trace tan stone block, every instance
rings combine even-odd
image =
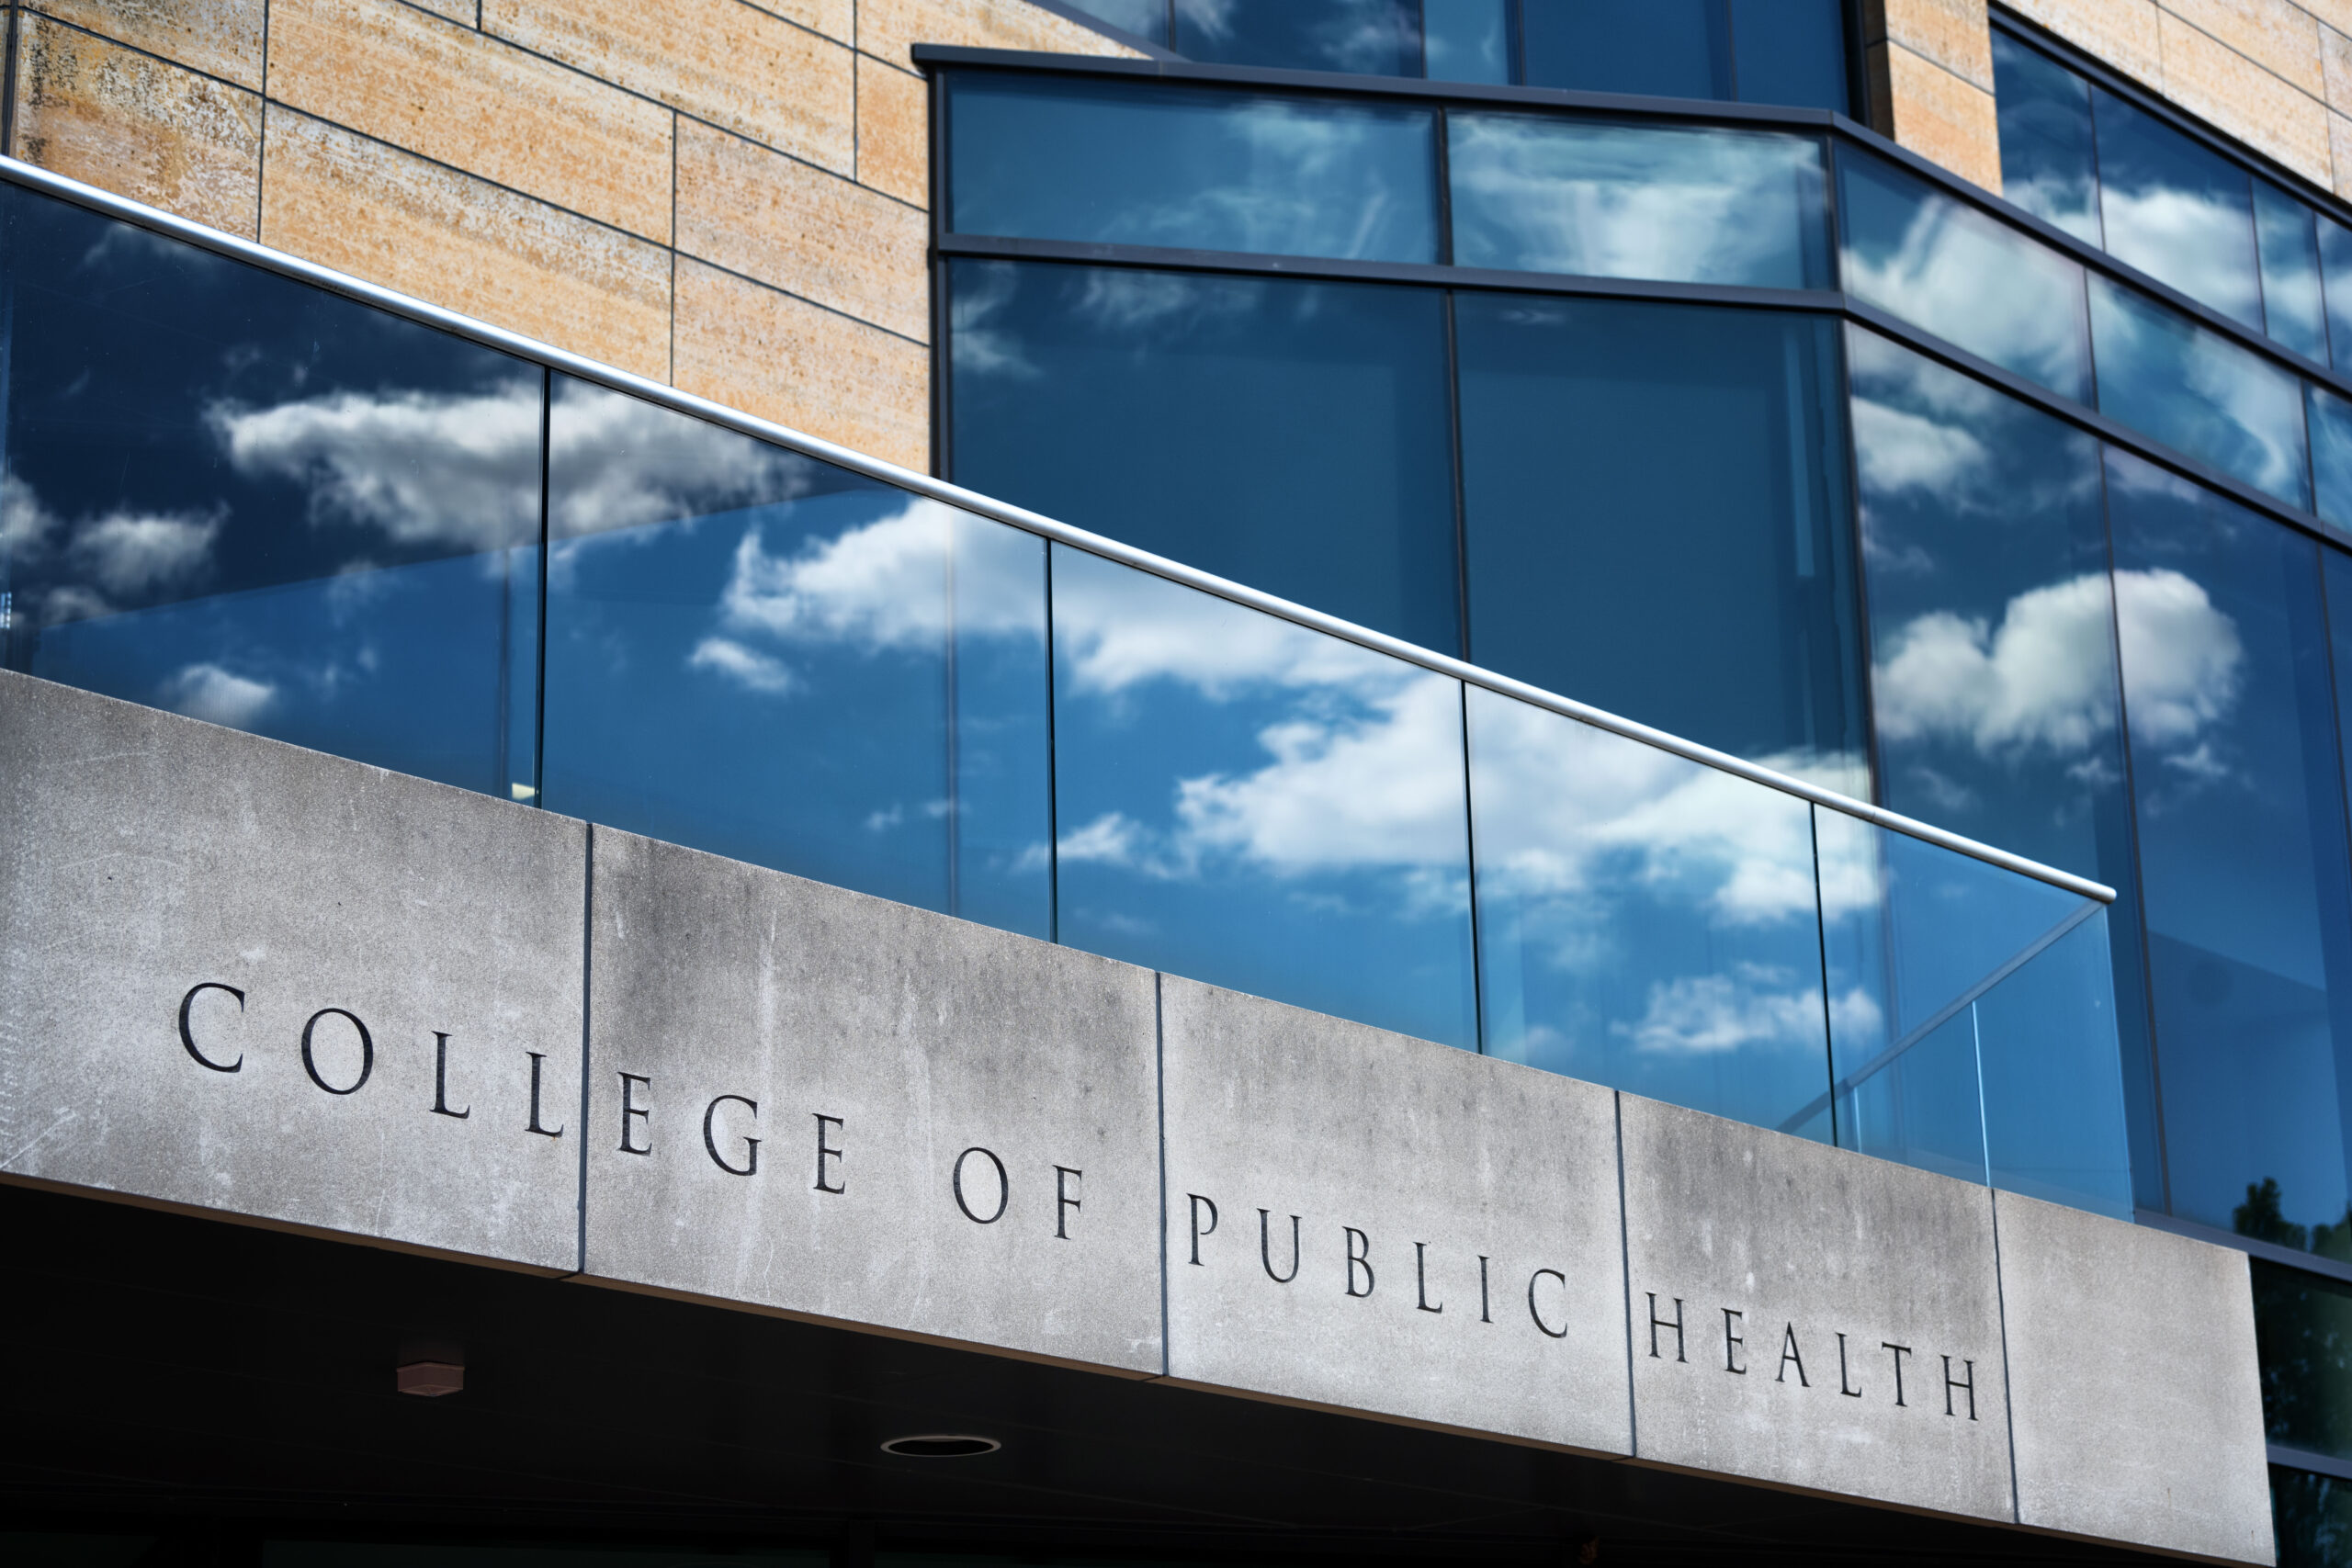
[[[262,243],[658,380],[667,375],[671,254],[662,247],[281,107],[272,107],[266,128]]]
[[[927,218],[923,211],[718,130],[686,121],[680,124],[677,165],[677,243],[679,250],[910,338],[928,341]]]
[[[2002,190],[1995,96],[1895,43],[1878,47],[1884,51],[1883,67],[1893,107],[1894,140],[1904,147],[1993,193]]]
[[[1985,0],[1883,0],[1883,38],[1988,93],[1994,89],[1990,28]]]
[[[258,91],[262,85],[266,0],[29,0],[29,7],[191,68]]]
[[[2332,169],[2330,186],[2338,196],[2352,199],[2352,119],[2332,110],[2328,115]]]
[[[2318,24],[2309,12],[2289,0],[2164,0],[2165,10],[2304,92],[2318,97],[2324,91]]]
[[[2160,17],[2164,56],[2164,92],[2170,100],[2315,182],[2326,183],[2331,175],[2326,107],[2316,98],[2286,88],[2277,76],[2197,28],[2167,14]]]
[[[858,48],[899,66],[911,66],[910,45],[922,42],[1139,59],[1141,52],[1114,42],[1100,33],[1021,0],[857,0]]]
[[[407,0],[407,2],[469,27],[474,27],[478,24],[479,9],[478,0]]]
[[[258,96],[28,13],[20,18],[15,152],[22,160],[248,239],[254,234],[262,154],[262,102]]]
[[[2324,25],[2341,34],[2352,34],[2352,0],[2301,0],[2303,8],[2311,13]]]
[[[2323,75],[2325,100],[2333,107],[2352,111],[2352,39],[2330,27],[2322,27],[2321,33]]]
[[[672,112],[477,32],[436,19],[396,0],[274,0],[268,78],[272,99],[598,220],[665,242],[670,236]]]
[[[857,63],[858,178],[860,183],[922,207],[929,206],[929,93],[926,80],[861,54]]]
[[[797,430],[922,472],[929,467],[930,351],[918,344],[682,256],[678,262],[673,383],[682,389],[766,418]]]
[[[484,28],[598,77],[846,175],[854,170],[854,85],[850,49],[737,0],[484,0]]]
[[[2158,8],[2154,0],[2006,0],[2008,8],[2040,25],[2114,69],[2151,87],[2162,90],[2164,67]]]

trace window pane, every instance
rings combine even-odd
[[[2316,217],[2331,362],[2338,367],[2352,367],[2352,231],[2322,214]]]
[[[1471,657],[1484,666],[1691,739],[1857,793],[1867,793],[1834,328],[1815,318],[1703,307],[1465,294],[1457,298]]]
[[[2323,519],[2352,533],[2352,401],[2314,384],[2305,384],[2313,475],[2315,509]]]
[[[1510,83],[1510,0],[1422,0],[1426,74],[1432,80],[1498,85]]]
[[[1190,59],[1205,62],[1396,76],[1420,75],[1418,6],[1403,0],[1173,0],[1174,50]]]
[[[1734,96],[1727,20],[1724,0],[1522,0],[1522,45],[1527,85],[1675,97],[1727,99]]]
[[[2118,258],[2258,332],[2263,321],[2251,207],[2251,177],[2243,167],[2104,89],[2094,89],[2102,214],[2107,250]]]
[[[2193,323],[2189,319],[2103,277],[2091,277],[2091,316],[2097,357],[2099,411],[2270,495],[2308,509],[2312,502],[2306,456],[2301,387],[2297,378],[2256,354]]]
[[[2352,900],[2315,544],[2136,459],[2110,450],[2108,459],[2122,666],[2140,843],[2172,1210],[2217,1227],[2245,1224],[2242,1210],[2262,1182],[2277,1182],[2278,1212],[2291,1224],[2333,1224],[2346,1216],[2347,1187],[2337,1061],[2352,1032]]]
[[[1742,102],[1823,108],[1843,112],[1849,109],[1843,0],[1729,0],[1737,96]]]
[[[1446,1043],[1476,1048],[1460,684],[1402,662],[1062,546],[1053,547],[1059,940],[1094,952]]]
[[[1942,194],[1884,161],[1842,147],[1838,153],[1845,287],[1850,293],[2000,367],[2064,396],[2088,403],[2093,388],[2080,266],[1976,209]]]
[[[1433,110],[1249,96],[1222,91],[956,73],[949,76],[950,216],[956,231],[968,234],[1421,263],[1438,260]]]
[[[528,799],[534,783],[541,371],[523,361],[12,186],[0,194],[6,380],[0,440],[0,638],[6,668],[479,791]]]
[[[2328,363],[2314,215],[2311,209],[2267,182],[2256,180],[2254,188],[2267,332],[2271,338],[2320,365]]]
[[[1456,112],[1448,118],[1455,263],[1459,265],[1578,275],[1795,288],[1829,287],[1821,144],[1811,138],[1745,131],[1618,125],[1522,115]]]
[[[2098,443],[2067,424],[1857,327],[1848,335],[1882,800],[1894,810],[2117,886],[2114,991],[2124,1009],[2120,1033],[2129,1044],[2136,1161],[2148,1207],[2163,1206],[2153,1073],[2148,1055],[2132,856]]]
[[[2003,195],[2010,201],[2092,245],[2104,244],[2099,219],[2097,165],[2088,84],[2071,71],[1996,28],[1992,32]]]
[[[1752,1123],[1778,1127],[1811,1101],[1826,1101],[1827,1060],[1809,806],[1802,800],[1475,686],[1468,695],[1482,984],[1488,1054]],[[1822,1115],[1806,1131],[1826,1140],[1829,1122]]]
[[[2352,1284],[2256,1259],[2252,1261],[2254,1307],[2263,1387],[2267,1435],[2270,1441],[2340,1459],[2352,1459]],[[2352,1262],[2352,1234],[2332,1225],[2327,1244],[2312,1249]]]
[[[1460,648],[1443,296],[1414,288],[960,260],[952,266],[953,472],[959,482],[1157,553],[1449,653]]]
[[[1164,46],[1169,42],[1168,10],[1166,0],[1066,0],[1075,8],[1143,39]]]
[[[2269,1472],[2274,1499],[2274,1523],[2279,1568],[2337,1568],[2352,1551],[2352,1483],[2309,1472],[2274,1468]]]
[[[1042,935],[1045,911],[1043,558],[1041,542],[820,461],[616,394],[560,378],[551,424],[546,799],[552,809],[926,908],[969,914]],[[956,613],[951,700],[950,579]]]

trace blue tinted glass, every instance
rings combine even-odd
[[[2324,288],[2324,294],[2331,362],[2340,367],[2352,367],[2352,231],[2324,215],[2316,217]]]
[[[1151,42],[1165,46],[1169,41],[1169,22],[1167,0],[1065,0],[1074,8]]]
[[[2109,254],[2258,332],[2263,323],[2251,201],[2251,177],[2245,168],[2102,88],[2094,92],[2104,237]]]
[[[1867,788],[1834,328],[1815,318],[1690,306],[1462,294],[1457,300],[1471,657],[1481,665],[1662,728],[1860,794]]]
[[[2090,279],[2091,319],[2098,362],[2098,407],[2102,412],[2271,495],[2308,510],[2311,504],[2301,388],[2298,378],[2256,354],[2192,322],[2188,318],[2101,276]]]
[[[1442,295],[1410,288],[961,260],[952,266],[953,470],[958,482],[1173,558],[1447,652],[1460,646]]]
[[[2120,888],[2114,987],[2130,1051],[2136,1165],[2148,1207],[2162,1207],[2153,1072],[2148,1057],[2121,724],[2098,443],[2069,425],[1857,327],[1848,336],[1882,800],[1894,810]]]
[[[2098,212],[2098,175],[2088,84],[2078,75],[1996,28],[1992,32],[2003,197],[2093,246],[2104,243]]]
[[[1043,565],[1038,541],[817,460],[581,383],[559,379],[551,426],[545,802],[555,810],[917,905],[1045,930],[1045,851]],[[967,874],[976,882],[967,907],[953,897]]]
[[[2330,1224],[2345,1218],[2348,1188],[2338,1059],[2352,1040],[2352,915],[2337,746],[2314,543],[2136,459],[2110,450],[2108,460],[2120,628],[2172,1206],[2176,1213],[2225,1228],[2245,1224],[2258,1184],[2276,1181],[2287,1222]]]
[[[1245,96],[1223,90],[957,73],[949,77],[949,221],[960,233],[1429,264],[1438,259],[1434,111],[1424,108]]]
[[[2267,1436],[2271,1442],[2339,1459],[2352,1459],[2352,1284],[2256,1259],[2251,1263],[2255,1318],[2262,1380]],[[2342,1260],[2351,1237],[2331,1225],[2328,1244],[2312,1248]],[[2307,1238],[2289,1236],[2283,1242],[2301,1248]]]
[[[2279,1568],[2335,1568],[2352,1554],[2352,1482],[2301,1471],[2275,1467],[2268,1472],[2273,1494],[2274,1528]]]
[[[1204,62],[1395,76],[1420,75],[1419,6],[1411,0],[1173,0],[1173,49],[1187,58]]]
[[[2305,384],[2314,486],[2315,510],[2324,520],[2352,533],[2352,401],[2313,384]]]
[[[1448,118],[1454,262],[1464,266],[1788,288],[1829,287],[1821,145],[1816,139],[1739,130],[1620,125],[1532,116],[1456,111]]]
[[[1849,108],[1843,0],[1729,0],[1736,96],[1742,102],[1815,107],[1843,112]]]
[[[1114,957],[1468,1049],[1476,1046],[1460,687],[1453,680],[1058,545],[1052,563],[1059,940]]]
[[[2113,994],[2113,967],[2105,910],[2096,910],[1972,1004],[1984,1110],[1987,1167],[1993,1186],[2130,1220],[2134,1208],[2133,1169]]]
[[[1425,74],[1431,80],[1497,85],[1510,83],[1510,0],[1422,0]]]
[[[1803,800],[1476,686],[1467,693],[1486,1047],[1489,1054],[1748,1122],[1778,1127],[1808,1102],[1826,1099],[1827,1060],[1809,806]],[[1807,1131],[1826,1139],[1827,1117]]]
[[[1727,99],[1734,96],[1728,17],[1724,0],[1522,0],[1523,81],[1536,86],[1677,97]]]
[[[2081,267],[1987,215],[1949,197],[1881,159],[1841,145],[1838,153],[1846,290],[2025,378],[2079,401],[2090,401],[2092,379]]]
[[[0,275],[6,277],[5,430],[0,430],[0,637],[7,668],[476,790],[527,799],[532,790],[542,372],[524,362],[12,186],[0,195]]]
[[[2267,334],[2291,350],[2323,365],[2329,363],[2314,216],[2312,209],[2265,181],[2256,180],[2254,193]]]

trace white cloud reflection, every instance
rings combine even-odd
[[[19,609],[34,626],[42,626],[109,614],[119,600],[200,585],[210,571],[210,549],[227,514],[222,507],[202,512],[141,512],[118,508],[70,520],[47,506],[30,484],[11,470],[0,473],[0,549],[18,571],[59,563],[71,570],[74,578],[37,591]]]

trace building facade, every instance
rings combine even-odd
[[[0,171],[0,1175],[22,1263],[6,1529],[57,1562],[783,1559],[1728,1561],[2352,1560],[2352,17],[2304,6],[1691,0],[30,0],[9,6]]]

